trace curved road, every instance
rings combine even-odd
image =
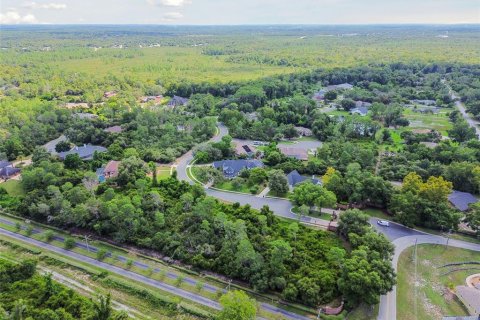
[[[416,240],[418,244],[446,244],[448,238],[429,234],[392,222],[390,222],[390,227],[382,227],[377,224],[377,218],[371,218],[370,222],[375,229],[385,235],[395,245],[395,250],[392,262],[395,271],[397,271],[398,261],[400,254],[407,248],[414,245]],[[268,206],[274,213],[274,214],[285,218],[298,219],[297,215],[291,212],[292,205],[290,201],[284,199],[274,198],[260,198],[253,195],[229,192],[211,189],[206,189],[206,193],[210,196],[229,202],[237,202],[243,205],[249,205],[253,208],[260,209],[264,206]],[[381,296],[379,311],[378,320],[396,320],[396,286],[387,295]],[[193,154],[191,151],[177,160],[177,177],[192,184],[194,183],[186,174],[189,164],[193,159]],[[449,246],[472,250],[476,251],[480,251],[480,245],[451,239],[448,242]],[[457,101],[457,106],[470,125],[476,129],[478,135],[480,136],[480,130],[477,126],[477,123],[468,116],[463,105]],[[219,134],[210,140],[213,141],[218,141],[229,132],[223,124],[219,124]],[[315,224],[315,218],[307,216],[302,217],[302,222],[309,224]],[[451,97],[455,98],[453,92]]]
[[[434,235],[424,234],[422,235],[418,235],[404,236],[392,241],[395,246],[395,251],[392,262],[395,271],[397,271],[399,257],[402,252],[409,247],[415,245],[415,240],[419,244],[431,244],[446,245],[448,241],[448,246],[476,251],[480,251],[480,245],[451,239],[449,241],[444,237]],[[396,302],[396,285],[388,294],[381,296],[379,311],[378,320],[395,320],[397,315]]]

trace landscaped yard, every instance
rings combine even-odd
[[[310,216],[325,220],[330,221],[332,217],[332,215],[328,213],[319,212],[316,210],[311,209],[308,214]],[[299,213],[299,208],[296,206],[294,206],[291,211],[297,214]]]
[[[419,319],[426,320],[441,319],[442,316],[451,315],[467,315],[467,311],[452,292],[456,286],[464,284],[467,276],[480,271],[474,269],[458,271],[443,275],[448,271],[466,268],[468,265],[445,268],[438,268],[446,264],[473,261],[480,261],[480,254],[477,252],[438,245],[419,245],[417,248],[417,279],[415,282],[415,264],[413,260],[414,247],[405,250],[400,257],[398,265],[397,294],[397,320],[404,320]]]
[[[266,186],[260,185],[262,186],[250,186],[249,187],[247,183],[236,184],[233,180],[226,180],[222,182],[214,185],[213,187],[220,189],[245,193],[256,194],[260,193],[264,188]]]
[[[15,180],[8,180],[8,181],[1,183],[0,184],[0,188],[1,188],[5,189],[10,196],[20,196],[25,194],[25,191],[24,191],[20,182],[21,181]]]

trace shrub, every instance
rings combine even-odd
[[[72,238],[66,238],[64,241],[64,248],[68,250],[73,249],[75,247],[76,243],[74,239]]]

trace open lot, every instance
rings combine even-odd
[[[448,263],[455,263],[471,261],[480,261],[480,256],[477,252],[438,245],[419,245],[417,249],[417,277],[415,278],[414,247],[405,250],[400,257],[398,267],[397,304],[397,320],[413,320],[411,319],[433,320],[442,319],[442,316],[451,315],[467,315],[467,312],[460,301],[453,295],[453,290],[456,286],[464,284],[467,276],[479,272],[473,268],[480,268],[472,265],[470,270],[460,270],[443,276],[443,274],[454,269],[450,268],[438,268]],[[455,268],[456,269],[462,269],[462,265]]]

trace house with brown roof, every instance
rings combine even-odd
[[[240,141],[235,141],[235,152],[237,156],[242,156],[253,157],[256,153],[257,150],[256,149],[253,145],[246,144]]]
[[[309,137],[313,135],[313,133],[311,129],[303,127],[297,126],[296,125],[295,129],[298,133],[300,136]]]
[[[117,95],[117,92],[115,91],[106,91],[103,96],[107,99],[113,97]]]
[[[155,96],[146,96],[140,97],[140,103],[144,104],[149,102],[153,101],[153,104],[156,105],[161,104],[164,98],[162,95],[159,95]]]
[[[121,162],[120,161],[110,160],[106,165],[104,169],[104,175],[106,179],[111,178],[117,177],[119,172],[119,166]]]
[[[295,158],[299,160],[306,161],[308,160],[308,153],[305,149],[292,147],[288,147],[280,146],[279,148],[280,152],[286,156],[291,158]]]

